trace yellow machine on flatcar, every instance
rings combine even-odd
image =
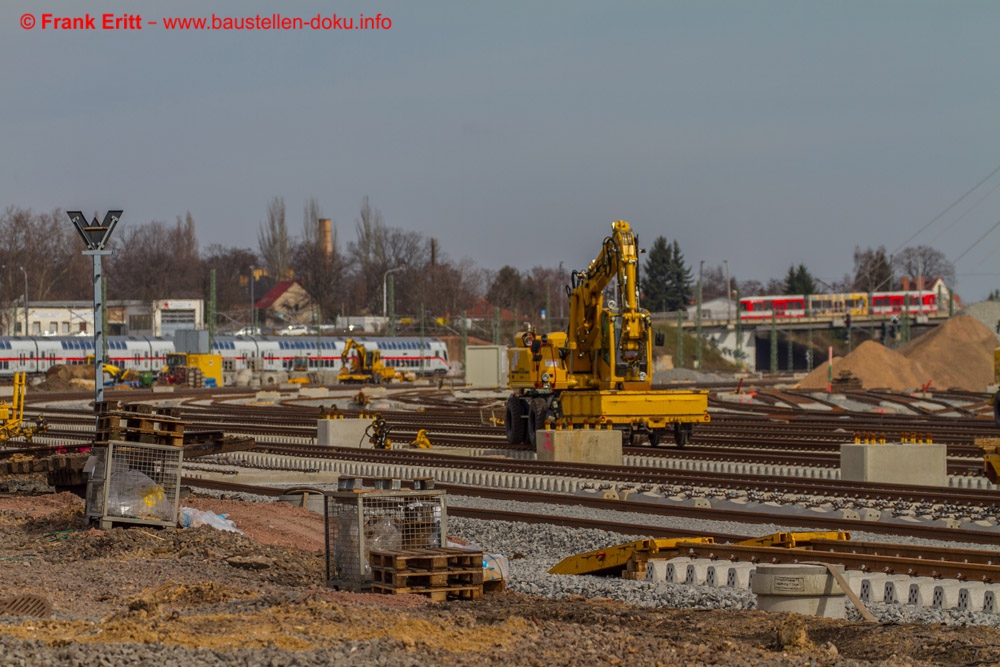
[[[508,349],[510,395],[506,403],[505,426],[508,443],[535,445],[536,431],[552,426],[612,428],[622,430],[625,443],[637,444],[643,435],[656,447],[669,429],[673,432],[675,443],[682,448],[689,441],[695,423],[708,423],[708,391],[686,390],[651,390],[653,329],[648,311],[639,307],[637,275],[638,251],[636,238],[626,221],[613,222],[611,236],[605,238],[600,253],[584,272],[573,271],[571,285],[567,289],[570,302],[570,316],[567,331],[540,334],[531,328],[515,336],[514,346]],[[616,299],[605,301],[604,290],[615,281]]]

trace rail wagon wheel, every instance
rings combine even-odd
[[[662,434],[662,430],[660,429],[650,430],[648,437],[649,442],[652,447],[657,447],[660,445]]]
[[[993,405],[994,409],[994,415],[995,423],[1000,427],[1000,389],[994,397]]]
[[[687,445],[690,440],[693,430],[693,424],[687,424],[677,423],[675,426],[675,434],[674,432],[675,443],[679,449]]]
[[[528,441],[532,448],[537,448],[537,431],[545,428],[545,415],[547,408],[545,400],[536,398],[529,404],[528,419]]]
[[[521,401],[517,397],[512,395],[508,399],[506,404],[505,419],[505,430],[508,444],[519,445],[525,442],[526,433],[524,415],[524,407]]]

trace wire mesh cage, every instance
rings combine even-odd
[[[176,525],[178,513],[183,449],[177,446],[111,441],[104,447],[95,447],[86,470],[89,474],[86,503],[86,517],[92,522],[99,522],[102,529],[110,528],[113,522],[134,523],[167,526]]]
[[[327,586],[356,591],[371,589],[372,573],[369,561],[371,550],[390,551],[441,547],[447,534],[447,514],[445,490],[411,490],[410,489],[357,489],[350,491],[326,492],[325,497],[326,574]]]

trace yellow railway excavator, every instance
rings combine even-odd
[[[29,425],[25,423],[23,418],[24,406],[24,399],[26,388],[26,373],[14,373],[12,400],[10,404],[0,401],[0,442],[5,442],[13,438],[22,438],[29,443],[35,434],[42,433],[48,429],[48,425],[41,415],[37,416],[34,424]]]
[[[398,377],[395,369],[384,365],[381,359],[381,352],[377,349],[369,350],[361,343],[350,337],[345,343],[344,351],[341,356],[343,365],[339,375],[339,382],[343,384],[379,384],[391,382]]]
[[[624,444],[637,445],[644,435],[652,446],[657,446],[670,431],[678,448],[688,444],[695,424],[710,422],[707,390],[652,390],[652,331],[650,313],[639,306],[637,277],[639,249],[629,223],[620,220],[612,223],[612,235],[604,239],[600,253],[584,272],[574,271],[567,292],[570,302],[570,317],[566,331],[539,334],[530,328],[515,335],[514,345],[508,349],[509,385],[512,392],[506,403],[505,426],[508,443],[536,445],[536,431],[547,428],[612,428],[622,431]],[[605,290],[614,282],[616,298],[605,300]],[[662,345],[662,334],[656,335],[658,345]]]

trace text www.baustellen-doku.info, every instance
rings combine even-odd
[[[154,17],[128,13],[79,14],[68,16],[42,12],[23,13],[20,19],[21,27],[26,30],[39,29],[49,31],[128,30],[159,29],[182,31],[261,31],[276,30],[293,31],[297,30],[331,31],[344,30],[368,31],[391,30],[392,19],[381,14],[363,15],[318,14],[314,16],[289,16],[276,13],[268,15],[236,16],[221,16],[214,14],[201,17]]]

